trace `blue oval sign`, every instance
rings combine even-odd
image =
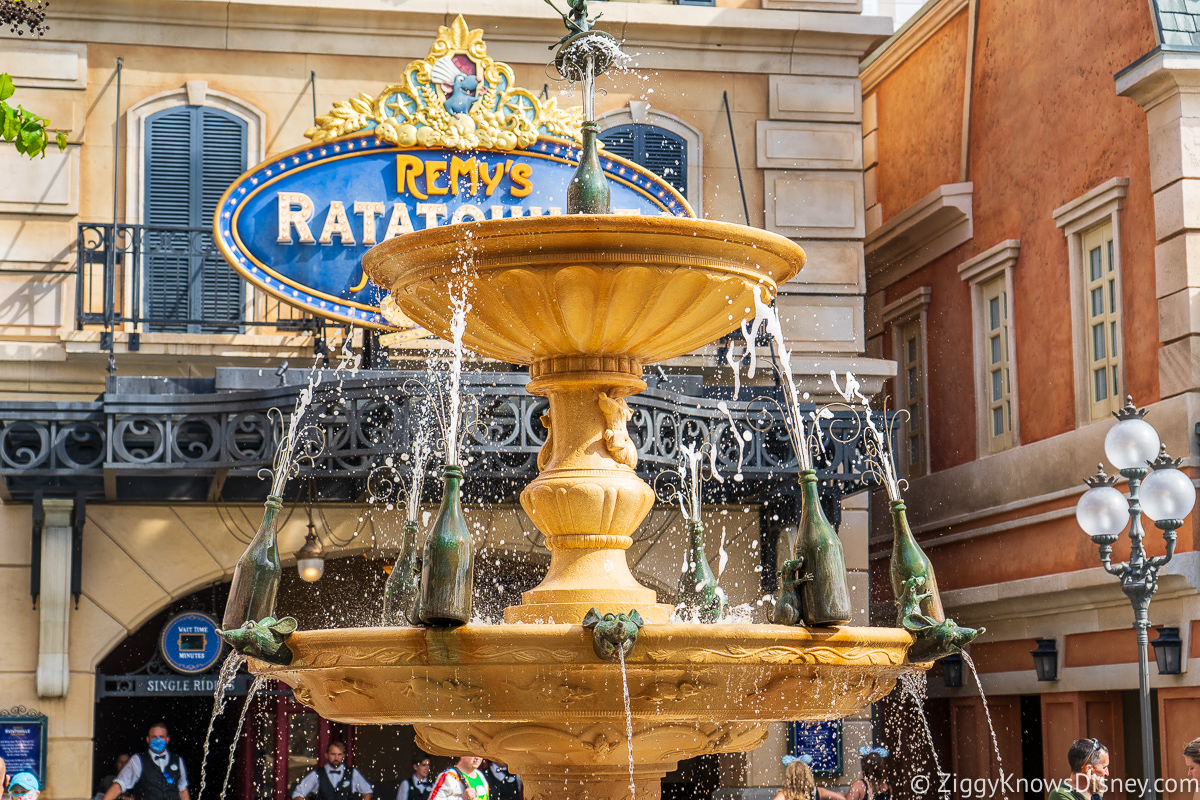
[[[163,660],[173,669],[181,673],[190,674],[206,672],[216,665],[221,655],[223,642],[218,635],[218,624],[211,616],[198,612],[185,612],[174,617],[167,622],[162,631],[159,648]]]
[[[391,327],[378,310],[385,291],[365,277],[360,260],[371,246],[406,232],[474,220],[561,214],[580,151],[576,143],[543,135],[526,148],[507,150],[469,150],[396,146],[374,132],[300,147],[254,167],[229,188],[219,204],[214,227],[220,247],[232,266],[250,281],[291,304],[321,316],[379,328]],[[689,206],[672,186],[632,162],[601,152],[600,161],[610,180],[613,213],[694,216]]]

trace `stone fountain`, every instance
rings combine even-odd
[[[476,354],[529,367],[529,392],[549,399],[548,436],[538,458],[539,475],[521,493],[521,504],[545,537],[552,559],[545,579],[505,613],[505,624],[298,631],[287,636],[288,664],[251,659],[251,671],[287,683],[299,701],[336,722],[414,725],[419,746],[433,754],[469,753],[505,762],[524,779],[531,798],[658,798],[661,778],[681,760],[704,754],[752,750],[763,742],[772,721],[834,719],[854,714],[890,692],[903,672],[928,667],[905,659],[915,636],[903,628],[671,623],[672,609],[634,579],[624,558],[635,531],[655,502],[655,492],[635,474],[636,452],[625,427],[631,415],[624,399],[644,389],[643,367],[694,351],[730,332],[804,267],[805,252],[788,238],[742,226],[694,219],[572,213],[562,216],[478,221],[408,233],[376,245],[364,259],[364,269],[411,321],[449,341],[456,297],[468,306],[461,343]],[[621,665],[601,658],[598,615],[623,614],[645,621]],[[585,97],[584,150],[570,211],[607,210],[607,196],[586,168],[595,151],[595,131]],[[584,11],[562,48],[584,44],[587,84],[602,60]]]

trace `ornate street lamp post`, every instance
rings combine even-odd
[[[1195,503],[1196,491],[1190,478],[1177,469],[1180,462],[1168,457],[1155,429],[1143,419],[1147,411],[1133,407],[1132,398],[1127,398],[1127,405],[1115,415],[1118,421],[1105,438],[1105,452],[1110,462],[1129,481],[1128,497],[1113,486],[1118,478],[1105,475],[1101,464],[1097,474],[1085,481],[1089,488],[1077,504],[1076,515],[1079,524],[1099,547],[1101,560],[1106,571],[1120,578],[1122,589],[1132,603],[1138,640],[1140,710],[1144,773],[1146,780],[1145,800],[1154,800],[1155,767],[1150,698],[1148,655],[1149,603],[1157,588],[1158,571],[1171,560],[1176,543],[1176,532]],[[1148,557],[1143,546],[1144,533],[1141,522],[1143,514],[1161,530],[1166,544],[1165,556]],[[1128,522],[1131,551],[1129,561],[1114,566],[1111,562],[1112,546]]]

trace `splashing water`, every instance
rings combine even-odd
[[[277,417],[281,430],[280,442],[272,466],[272,482],[269,494],[276,497],[281,497],[287,482],[295,473],[301,460],[314,454],[310,451],[315,443],[311,441],[305,441],[309,433],[320,433],[312,426],[302,425],[305,412],[312,403],[314,391],[321,381],[321,373],[317,366],[319,362],[315,362],[309,373],[307,386],[300,392],[288,424],[284,427],[282,413],[277,409],[270,409]]]
[[[851,372],[845,372],[845,389],[840,386],[835,372],[831,369],[830,376],[835,390],[849,404],[861,404],[868,432],[872,441],[872,461],[878,469],[877,474],[886,488],[890,501],[896,502],[901,500],[901,490],[893,455],[888,438],[880,428],[876,426],[869,400],[861,391],[859,382]],[[883,425],[887,425],[885,416]]]
[[[730,410],[726,402],[722,400],[717,403],[717,407],[726,417],[730,424],[730,429],[738,446],[738,462],[737,469],[733,477],[735,482],[741,482],[744,477],[742,471],[744,456],[744,440],[741,432],[739,432]],[[735,368],[735,392],[734,397],[737,398],[737,372]]]
[[[787,418],[789,434],[801,471],[810,471],[814,468],[809,444],[808,429],[800,410],[800,395],[792,372],[790,352],[786,346],[777,310],[763,301],[761,287],[754,286],[755,319],[743,321],[741,328],[750,360],[747,373],[748,378],[753,378],[757,367],[757,354],[754,344],[761,328],[770,336],[772,357],[775,363],[780,383],[784,391],[784,410]]]
[[[734,347],[732,343],[726,352],[725,361],[733,372],[734,386],[733,398],[736,400],[740,394],[740,370],[738,365],[740,360],[734,356]]]
[[[629,763],[629,776],[630,800],[634,800],[636,795],[634,751],[633,744],[633,732],[630,695],[623,649],[617,647],[621,669],[626,719],[626,727]]]
[[[266,678],[262,676],[257,676],[252,683],[246,696],[229,752],[230,758],[222,788],[219,797],[225,797],[234,766],[236,749],[241,736],[245,720],[256,695],[265,684]]]
[[[213,709],[204,740],[201,768],[200,787],[196,797],[202,797],[206,782],[206,776],[208,758],[215,722],[223,711],[228,699],[227,692],[232,685],[240,668],[246,659],[235,651],[231,651],[229,655],[223,663],[220,669],[214,695]]]
[[[463,341],[466,325],[466,315],[471,306],[467,303],[464,289],[462,297],[451,297],[454,310],[451,322],[451,330],[453,341],[453,357],[450,377],[449,402],[449,412],[446,424],[445,458],[447,465],[458,465],[460,456],[460,441],[461,384],[464,352]]]
[[[988,725],[1000,775],[1002,789],[1004,775],[1003,762],[998,743],[998,739],[994,728],[987,701],[980,678],[973,661],[968,653],[964,649],[961,653],[962,659],[968,666],[977,685]],[[1009,800],[1006,790],[1003,794],[1005,800]]]
[[[944,791],[941,787],[945,786],[948,775],[942,771],[923,704],[926,693],[926,677],[924,673],[914,672],[907,672],[900,675],[900,681],[904,694],[912,700],[918,712],[918,716],[922,723],[925,737],[931,753],[938,779],[939,793]]]

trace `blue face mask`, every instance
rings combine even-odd
[[[149,744],[150,750],[155,753],[161,753],[166,749],[167,743],[166,739],[159,737],[150,738]]]

